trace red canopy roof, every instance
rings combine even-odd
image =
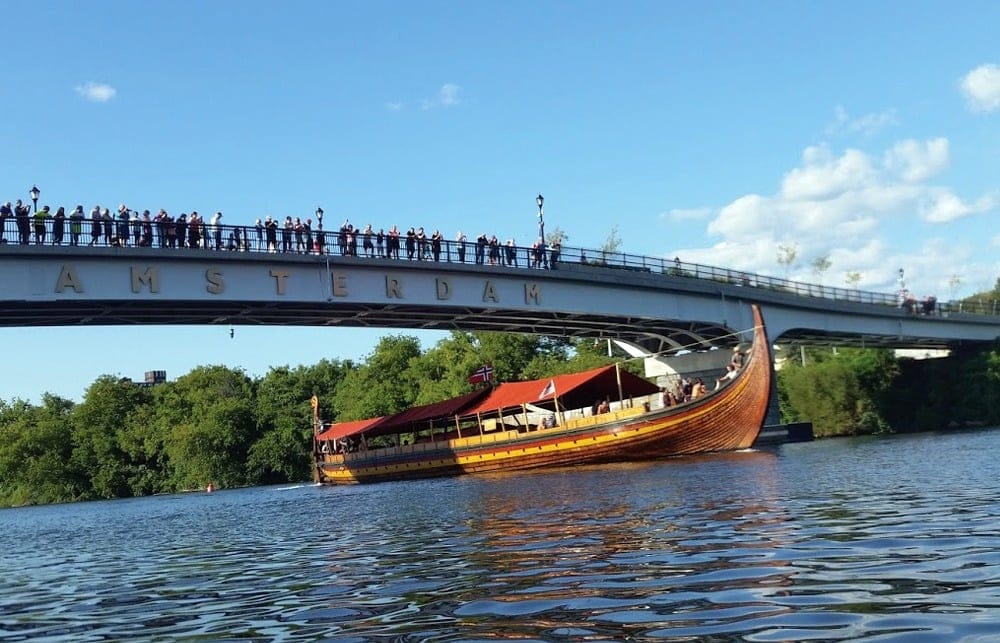
[[[333,424],[317,436],[317,440],[331,440],[338,439],[359,433],[382,419],[382,416],[376,418],[338,423]]]
[[[461,415],[469,415],[519,407],[525,403],[551,408],[553,397],[558,397],[560,408],[582,408],[591,405],[595,400],[618,399],[618,377],[615,366],[611,365],[582,372],[523,382],[509,382],[501,384],[492,390],[490,396],[478,404],[462,410]],[[632,397],[651,394],[658,391],[658,386],[625,370],[620,370],[622,397]]]
[[[487,396],[490,392],[490,388],[484,388],[453,398],[430,404],[416,407],[412,407],[398,413],[379,418],[377,422],[363,429],[368,435],[373,436],[427,428],[425,424],[434,420],[445,420],[463,414],[462,409]],[[421,424],[417,427],[413,427],[414,424]],[[441,426],[436,421],[435,426]]]
[[[612,365],[587,371],[522,382],[503,383],[491,389],[483,389],[436,403],[410,408],[396,414],[365,420],[335,424],[318,436],[320,440],[337,439],[364,432],[368,436],[391,434],[427,428],[431,422],[441,427],[455,416],[468,416],[518,408],[526,404],[553,408],[553,397],[558,397],[560,408],[580,408],[590,406],[595,400],[618,399],[620,378],[622,397],[633,397],[651,394],[659,391],[656,385],[625,370],[616,373],[616,367]]]

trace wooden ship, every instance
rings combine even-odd
[[[527,382],[504,383],[437,403],[411,408],[389,416],[325,425],[319,421],[318,402],[313,397],[315,479],[320,483],[347,484],[570,466],[584,464],[648,460],[672,456],[748,449],[754,442],[765,420],[773,376],[768,340],[759,307],[753,306],[754,328],[752,342],[736,375],[718,388],[688,402],[668,406],[658,386],[615,365]],[[613,395],[618,398],[604,410],[592,402],[607,399]]]

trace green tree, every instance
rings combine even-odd
[[[818,283],[823,284],[823,278],[826,272],[832,265],[828,255],[824,255],[816,258],[812,261],[811,266]]]
[[[252,481],[246,466],[250,446],[260,437],[256,426],[251,382],[244,372],[221,366],[201,366],[172,382],[154,388],[157,407],[156,427],[164,434],[164,447],[169,459],[170,485],[175,490],[201,488],[211,481],[225,487],[246,485]]]
[[[70,440],[68,418],[73,403],[45,393],[41,406],[36,407],[20,400],[9,403],[0,401],[0,506],[15,506],[69,501],[79,498],[84,479],[71,465],[72,444]]]
[[[782,266],[785,280],[789,279],[790,271],[798,256],[798,247],[794,244],[778,244],[777,263]]]
[[[268,484],[307,479],[310,473],[313,426],[309,401],[314,394],[320,402],[319,416],[321,420],[337,416],[333,403],[337,387],[348,372],[354,368],[353,363],[323,359],[317,365],[291,368],[287,366],[272,368],[256,385],[254,416],[261,436],[250,448],[247,464],[250,481],[254,484]]]
[[[817,350],[811,351],[806,367],[789,360],[778,373],[779,401],[783,422],[809,421],[813,423],[814,433],[817,437],[887,432],[891,430],[884,413],[887,393],[899,371],[895,359],[890,352],[882,349],[856,349],[844,348],[834,354]]]
[[[108,498],[127,497],[135,494],[136,477],[146,478],[149,461],[147,453],[137,445],[143,441],[141,434],[150,427],[130,430],[130,418],[151,401],[150,389],[133,384],[129,379],[103,374],[85,392],[83,401],[74,407],[71,418],[74,465],[86,475],[90,486],[84,493],[85,497]],[[148,481],[138,485],[144,490],[148,490]],[[129,447],[122,447],[125,441]]]
[[[338,387],[334,399],[334,406],[339,413],[338,421],[370,418],[397,412],[412,404],[416,400],[420,385],[411,366],[411,361],[420,357],[421,351],[418,339],[411,336],[388,336],[381,339],[362,366],[347,373]]]

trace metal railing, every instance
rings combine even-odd
[[[943,302],[909,299],[899,294],[838,287],[797,281],[739,270],[658,257],[573,247],[531,247],[452,240],[413,239],[412,244],[402,232],[398,237],[398,247],[390,247],[390,236],[384,235],[380,244],[375,231],[369,234],[360,229],[348,235],[338,230],[272,228],[270,234],[265,227],[201,224],[195,228],[176,222],[101,220],[86,219],[79,221],[30,218],[27,223],[10,217],[0,223],[0,244],[35,246],[165,249],[310,255],[453,263],[526,269],[554,269],[571,264],[577,269],[620,269],[690,279],[704,280],[742,287],[769,290],[793,295],[908,309],[911,313],[938,316],[956,313],[1000,316],[1000,302],[993,300]]]

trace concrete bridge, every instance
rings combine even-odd
[[[941,302],[928,314],[899,307],[896,295],[822,286],[664,259],[563,247],[556,257],[546,252],[546,267],[529,267],[530,249],[516,249],[518,264],[475,262],[472,249],[460,263],[454,242],[445,242],[438,261],[342,255],[332,247],[333,254],[262,252],[250,242],[235,249],[0,245],[0,326],[178,324],[255,324],[484,330],[614,339],[638,346],[652,354],[734,344],[752,326],[749,303],[760,303],[772,342],[791,344],[874,346],[902,348],[945,348],[992,342],[1000,333],[1000,316],[987,309],[972,310]]]

